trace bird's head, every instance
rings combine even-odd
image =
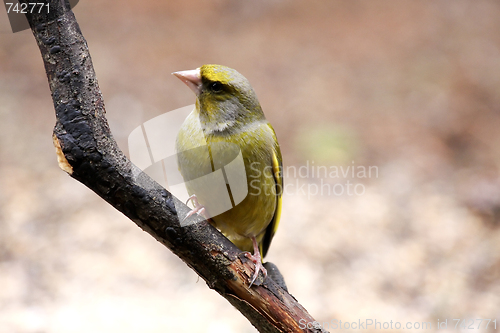
[[[200,115],[200,121],[205,130],[214,133],[235,130],[251,122],[265,119],[256,95],[247,79],[234,69],[219,65],[203,65],[202,67],[192,70],[174,72],[173,74],[184,82],[197,96],[197,105]]]

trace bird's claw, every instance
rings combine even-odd
[[[260,271],[263,273],[264,279],[264,281],[267,276],[267,271],[263,266],[261,257],[259,252],[257,255],[253,255],[248,252],[246,252],[243,254],[255,264],[255,270],[249,285],[249,288],[253,285],[256,280],[258,276]]]
[[[200,204],[196,196],[197,195],[191,195],[186,202],[186,206],[191,200],[193,203],[194,209],[189,212],[182,221],[183,222],[191,216],[198,213],[198,214],[202,216],[206,219],[209,220],[208,213],[205,207]]]

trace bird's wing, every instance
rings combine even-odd
[[[282,158],[279,146],[275,139],[276,145],[273,150],[272,160],[273,174],[275,180],[276,186],[275,190],[276,196],[276,208],[272,219],[265,231],[264,237],[260,245],[260,250],[262,254],[263,259],[266,255],[270,245],[273,237],[277,230],[279,224],[282,207],[283,178],[282,169]],[[273,129],[273,133],[275,137],[275,135]]]

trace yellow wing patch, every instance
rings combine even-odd
[[[263,240],[260,245],[260,250],[262,254],[263,259],[267,253],[273,237],[277,230],[279,224],[282,208],[283,177],[282,172],[282,160],[280,151],[279,150],[279,146],[275,149],[273,149],[272,164],[273,169],[273,173],[276,184],[276,207],[275,212],[271,221],[266,229]]]

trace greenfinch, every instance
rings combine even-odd
[[[185,120],[177,136],[176,145],[179,171],[184,179],[188,193],[193,201],[195,208],[188,216],[196,212],[209,216],[216,227],[255,263],[255,272],[250,282],[250,286],[254,283],[260,271],[267,276],[262,260],[267,253],[278,226],[281,212],[283,183],[282,170],[282,157],[274,129],[266,119],[256,95],[248,80],[236,70],[220,65],[205,65],[196,69],[172,73],[185,83],[196,95],[195,108]],[[218,191],[216,183],[209,181],[210,175],[217,178],[217,171],[223,182],[222,191]],[[222,204],[225,200],[231,204]],[[253,256],[248,252],[253,250]]]

